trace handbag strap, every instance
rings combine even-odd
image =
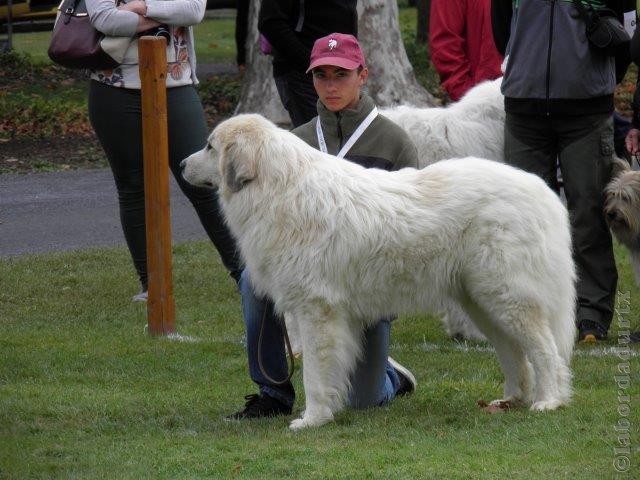
[[[593,26],[594,20],[580,0],[572,0],[572,2],[575,6],[577,8],[578,12],[586,24],[588,30]],[[592,13],[594,12],[593,7],[589,5]]]
[[[74,14],[76,11],[78,6],[82,0],[73,0],[73,2],[68,2],[67,5],[68,5],[65,9],[63,13],[70,16]]]
[[[67,1],[63,0],[62,1],[58,9],[61,13],[61,14],[66,16],[64,23],[69,23],[71,16],[88,16],[88,13],[86,9],[86,0],[71,0]],[[82,4],[85,8],[78,14],[78,7]],[[116,7],[118,7],[123,0],[115,0]],[[64,7],[66,2],[66,8]]]
[[[64,24],[68,24],[73,16],[84,16],[89,15],[85,12],[80,14],[77,13],[78,6],[85,0],[75,0],[66,2],[66,7],[62,6],[65,2],[63,1],[60,7],[61,13],[64,17],[63,22]],[[64,10],[61,9],[64,8]]]

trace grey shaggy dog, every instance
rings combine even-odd
[[[619,159],[615,159],[613,168],[612,179],[605,189],[605,195],[604,212],[606,221],[612,232],[619,241],[629,249],[631,258],[631,263],[637,285],[640,285],[640,171],[634,171],[626,161]]]

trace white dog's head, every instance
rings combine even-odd
[[[242,190],[257,178],[260,161],[264,154],[266,145],[271,144],[281,130],[270,121],[257,114],[243,114],[231,118],[219,124],[210,135],[206,146],[201,150],[193,154],[181,162],[184,178],[193,185],[219,187],[222,198],[228,198],[233,194]]]

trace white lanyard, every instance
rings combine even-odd
[[[375,106],[364,120],[360,124],[340,150],[336,156],[342,159],[378,115],[378,110]],[[318,115],[316,125],[316,131],[318,140],[319,148],[323,153],[328,153],[319,116]]]

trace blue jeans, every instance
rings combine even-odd
[[[292,384],[288,382],[282,385],[278,385],[266,378],[258,365],[261,357],[264,369],[273,380],[282,381],[287,377],[288,369],[283,334],[283,320],[275,314],[273,302],[265,298],[260,298],[256,295],[249,279],[248,271],[244,269],[240,281],[240,289],[246,333],[246,345],[251,379],[258,385],[260,392],[277,399],[290,406],[294,404],[295,394]],[[385,319],[370,327],[364,332],[363,355],[351,377],[352,388],[349,399],[349,406],[356,408],[364,408],[387,404],[395,397],[400,382],[397,373],[388,361],[388,348],[391,325],[389,320]],[[259,352],[259,341],[262,326],[262,344]]]

